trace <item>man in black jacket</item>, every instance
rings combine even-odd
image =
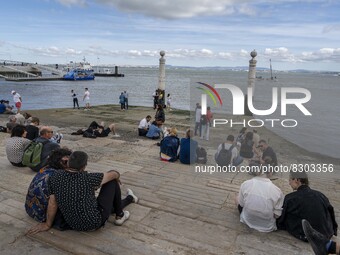
[[[320,232],[328,238],[330,238],[334,235],[337,235],[337,229],[338,225],[335,219],[334,209],[325,195],[320,192],[310,188],[308,178],[306,172],[291,172],[290,174],[289,183],[294,191],[286,196],[284,200],[282,215],[277,221],[277,227],[282,230],[286,230],[295,237],[306,242],[307,240],[302,228],[302,219],[309,221],[313,228]]]

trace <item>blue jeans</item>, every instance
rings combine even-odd
[[[237,156],[237,157],[233,159],[233,166],[235,166],[235,167],[241,164],[243,161],[244,160],[241,156]]]

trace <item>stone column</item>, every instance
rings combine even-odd
[[[250,54],[250,55],[252,58],[249,62],[248,81],[248,88],[251,88],[252,92],[252,100],[254,95],[255,89],[256,69],[256,67],[257,60],[255,60],[255,58],[257,55],[257,53],[254,49]],[[248,102],[248,96],[246,93],[244,105],[245,105],[245,115],[250,116],[252,116],[252,114],[249,110],[247,100]]]
[[[159,97],[161,98],[159,101],[159,103],[163,105],[164,107],[165,103],[164,104],[165,100],[165,61],[166,61],[164,57],[165,55],[165,51],[161,50],[160,53],[161,58],[159,60],[159,78],[158,87],[159,95],[163,95]]]
[[[257,57],[257,53],[254,49],[250,54],[252,58],[249,62],[248,82],[248,88],[252,88],[253,96],[254,94],[255,87],[256,71],[256,66],[257,60],[255,60],[256,55]]]

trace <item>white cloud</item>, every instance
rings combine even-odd
[[[166,19],[189,18],[199,16],[228,15],[236,13],[251,16],[257,15],[257,11],[254,6],[257,4],[269,4],[273,5],[283,3],[292,2],[324,2],[324,0],[218,0],[171,0],[159,0],[155,1],[147,0],[93,0],[99,4],[103,4],[108,5],[126,12],[137,13],[147,16]],[[87,5],[90,0],[55,0],[66,6],[77,5],[83,6]]]
[[[75,5],[80,6],[86,6],[87,4],[86,5],[87,0],[55,0],[58,2],[62,4],[62,5],[69,6]]]

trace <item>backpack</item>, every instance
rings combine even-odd
[[[232,151],[234,147],[234,145],[233,145],[228,149],[229,150],[225,149],[225,143],[222,143],[222,148],[216,158],[216,163],[220,166],[227,166],[231,165]]]
[[[201,125],[206,125],[207,123],[207,116],[205,115],[201,115],[200,121]]]
[[[197,158],[197,163],[202,164],[206,164],[207,162],[207,154],[206,150],[202,147],[198,147],[196,150]]]
[[[22,164],[29,167],[34,167],[41,163],[41,156],[44,143],[33,141],[32,141],[30,145],[25,149],[23,156]]]

